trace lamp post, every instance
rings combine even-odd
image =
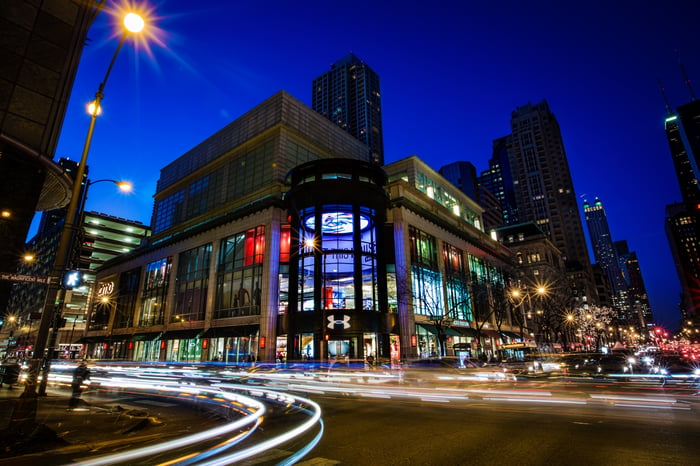
[[[534,289],[534,293],[530,292],[525,286],[523,290],[516,288],[511,291],[510,295],[516,309],[520,308],[521,312],[520,327],[521,338],[525,341],[525,336],[524,332],[527,327],[527,320],[525,310],[523,305],[526,299],[528,302],[529,312],[531,317],[532,307],[532,297],[533,295],[542,297],[547,294],[547,289],[543,286],[538,286]]]
[[[43,358],[43,375],[38,394],[45,395],[46,386],[52,354],[44,355],[47,345],[49,331],[53,325],[55,330],[64,302],[64,291],[60,282],[68,264],[75,234],[75,222],[78,215],[78,210],[83,204],[80,194],[90,147],[97,116],[101,113],[101,103],[105,86],[120,50],[130,34],[140,32],[144,26],[144,20],[135,13],[128,13],[124,18],[124,31],[112,57],[105,75],[97,90],[92,106],[90,122],[80,162],[77,169],[70,202],[67,210],[50,282],[48,286],[44,307],[38,330],[34,354],[30,367],[22,399],[34,401],[30,406],[19,406],[13,414],[13,421],[33,421],[36,415],[36,401],[37,391],[36,387],[40,366]],[[18,410],[24,411],[15,416]]]

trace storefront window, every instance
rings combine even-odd
[[[180,254],[178,263],[177,284],[175,298],[175,308],[172,319],[191,321],[203,320],[205,315],[211,253],[212,247],[210,243],[196,248],[191,249]]]
[[[445,275],[447,298],[448,311],[447,313],[450,318],[470,321],[472,320],[470,297],[463,251],[447,243],[443,243],[443,256],[445,267]]]
[[[250,315],[259,315],[262,295],[262,276],[265,241],[265,226],[258,226],[222,240],[218,264],[216,301],[214,313],[214,319]]]
[[[133,320],[137,302],[136,298],[139,286],[140,268],[136,268],[120,274],[118,289],[118,293],[116,299],[114,328],[126,328],[131,326]]]
[[[430,270],[414,265],[412,269],[413,302],[415,314],[422,315],[440,317],[444,316],[445,310],[443,298],[441,277],[439,272]]]
[[[314,310],[314,284],[316,257],[320,258],[320,274],[322,278],[320,304],[323,309],[356,309],[360,307],[358,302],[360,289],[362,294],[362,310],[378,310],[378,288],[376,252],[376,231],[373,221],[374,210],[360,207],[355,213],[350,205],[328,205],[317,211],[313,208],[304,209],[301,213],[301,219],[299,253],[299,308],[303,310]],[[355,282],[355,272],[358,262],[362,270],[362,281],[358,288]],[[357,251],[364,252],[358,258]]]
[[[150,263],[146,266],[144,283],[141,301],[141,307],[138,320],[138,326],[149,326],[163,324],[164,320],[165,299],[167,294],[172,260],[168,257]]]

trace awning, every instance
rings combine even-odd
[[[203,329],[187,329],[185,330],[171,330],[167,331],[163,334],[162,339],[167,340],[195,339],[201,335]]]
[[[93,343],[96,342],[99,337],[94,337],[84,336],[79,339],[78,340],[76,343],[83,344]]]
[[[481,329],[480,332],[480,334],[494,338],[501,338],[501,336],[497,331],[489,329]]]
[[[163,334],[163,332],[149,332],[145,333],[138,333],[133,335],[132,338],[133,341],[144,341],[160,339],[160,338]]]
[[[437,335],[438,331],[435,325],[420,323],[416,323],[432,334]],[[457,336],[462,335],[459,333],[451,327],[447,327],[443,326],[442,329],[442,333],[449,336]]]
[[[242,325],[238,326],[211,327],[202,334],[202,338],[213,338],[236,337],[249,337],[257,334],[259,330],[259,325]]]
[[[452,327],[452,329],[456,331],[460,335],[462,336],[477,337],[477,332],[475,329],[467,327]]]
[[[501,331],[500,333],[504,336],[505,336],[512,339],[521,339],[521,337],[520,335],[513,332],[507,331]]]

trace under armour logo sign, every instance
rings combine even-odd
[[[351,327],[350,322],[351,317],[347,315],[343,315],[340,319],[334,316],[330,315],[326,317],[328,321],[327,327],[330,329],[334,329],[337,326],[343,325],[343,329],[347,329]]]

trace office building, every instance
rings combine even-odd
[[[367,64],[351,53],[332,64],[331,70],[313,80],[312,91],[312,108],[323,116],[361,141],[370,149],[366,160],[379,165],[384,165],[384,155],[380,88],[379,77]]]

